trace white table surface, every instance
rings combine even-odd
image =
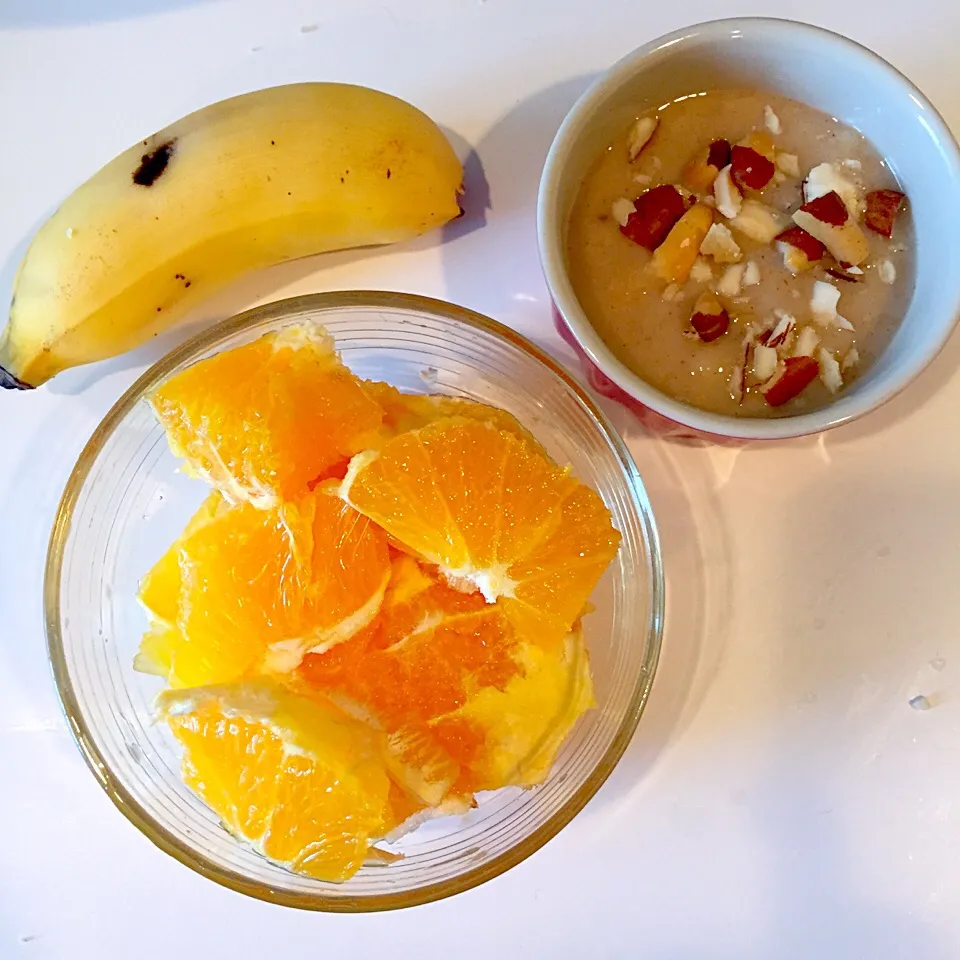
[[[959,584],[960,438],[957,434],[960,342],[955,338],[920,381],[879,413],[823,437],[739,450],[682,445],[649,437],[626,413],[615,411],[648,483],[662,532],[670,595],[664,650],[650,705],[629,751],[600,793],[562,834],[521,866],[477,889],[437,904],[386,915],[338,916],[302,913],[250,900],[202,879],[156,849],[114,809],[84,765],[62,718],[47,663],[41,609],[41,576],[50,521],[73,460],[103,414],[161,347],[64,375],[37,392],[0,397],[0,957],[9,959],[321,957],[635,957],[698,960],[770,958],[957,958],[960,954]],[[485,176],[490,191],[485,225],[442,244],[436,235],[389,251],[337,254],[260,273],[203,309],[201,321],[292,293],[351,287],[395,288],[445,297],[499,318],[572,363],[553,330],[536,251],[534,209],[539,168],[560,119],[591,77],[636,45],[670,29],[723,12],[789,15],[832,27],[873,47],[912,77],[960,130],[957,54],[960,6],[947,0],[756,0],[717,7],[706,0],[56,0],[0,0],[0,299],[7,300],[15,267],[33,230],[70,190],[127,145],[204,103],[261,86],[308,79],[339,79],[383,88],[417,103],[448,129],[461,154],[477,151],[470,178],[475,215]],[[925,713],[907,705],[920,692],[934,703]]]

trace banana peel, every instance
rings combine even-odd
[[[284,261],[333,250],[391,243],[415,237],[458,217],[463,168],[444,134],[424,113],[398,98],[360,86],[317,82],[273,87],[221,101],[188,115],[119,155],[71,194],[34,237],[17,272],[7,326],[0,336],[0,387],[30,389],[63,370],[126,352],[176,323],[187,311],[242,274]]]

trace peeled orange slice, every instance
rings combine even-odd
[[[541,783],[546,777],[562,744],[581,715],[595,705],[589,663],[582,634],[578,631],[567,635],[560,647],[547,649],[535,644],[523,644],[517,652],[523,669],[501,689],[491,685],[481,690],[460,709],[438,720],[434,726],[438,735],[462,733],[464,729],[483,730],[483,738],[476,745],[455,790],[472,792],[497,789],[507,785],[525,787]]]
[[[217,506],[211,515],[211,501],[206,502],[186,533],[149,573],[142,584],[140,599],[152,614],[153,628],[145,637],[135,663],[138,669],[161,674],[176,688],[228,682],[262,673],[290,671],[308,649],[325,650],[362,630],[377,615],[389,577],[390,564],[385,535],[368,520],[322,488],[316,492],[271,510],[260,510],[248,504]]]
[[[394,560],[392,578],[377,622],[350,641],[320,655],[306,655],[297,673],[310,688],[321,691],[354,715],[368,719],[386,732],[390,773],[409,791],[431,807],[455,795],[471,795],[474,791],[539,782],[574,722],[592,702],[589,671],[580,635],[548,648],[522,641],[500,603],[488,604],[478,591],[467,595],[448,586],[437,573],[402,555]]]
[[[524,637],[544,644],[559,643],[570,630],[597,581],[616,552],[620,538],[600,497],[522,438],[495,425],[461,418],[446,418],[394,437],[379,450],[355,456],[339,491],[342,498],[423,559],[438,566],[449,581],[468,584],[480,590],[487,602],[502,601],[503,609]]]
[[[506,430],[537,444],[531,433],[510,413],[500,408],[464,398],[437,394],[431,395],[407,394],[388,384],[377,381],[365,381],[363,385],[365,392],[378,403],[383,412],[383,433],[387,437],[423,427],[441,418],[457,416],[483,423],[490,423],[502,430]]]
[[[369,719],[386,732],[391,773],[408,790],[429,806],[438,804],[461,775],[460,754],[434,737],[429,723],[467,703],[473,693],[489,685],[502,686],[521,669],[513,659],[514,633],[501,608],[487,604],[479,592],[467,594],[449,587],[438,575],[402,554],[394,559],[392,577],[377,621],[364,632],[324,654],[308,654],[298,671],[311,687],[322,690],[357,715]]]
[[[309,484],[338,462],[366,448],[375,436],[383,418],[379,405],[365,393],[358,380],[339,360],[330,337],[320,325],[309,323],[264,336],[250,343],[201,360],[161,385],[150,399],[173,452],[186,460],[193,472],[220,489],[229,500],[269,508],[308,492]]]
[[[245,684],[162,693],[158,700],[160,711],[183,750],[183,779],[220,817],[231,832],[252,844],[259,853],[294,871],[329,881],[342,881],[354,874],[368,857],[372,843],[417,811],[415,805],[396,806],[398,795],[392,788],[383,763],[381,746],[375,733],[317,698],[300,697],[265,679]]]

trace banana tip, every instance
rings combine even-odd
[[[33,386],[21,380],[5,369],[4,367],[0,366],[0,388],[4,389],[27,390],[33,390]]]

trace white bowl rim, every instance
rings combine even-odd
[[[642,379],[617,358],[595,330],[577,300],[565,270],[559,240],[562,233],[554,202],[570,145],[575,142],[580,124],[613,90],[632,77],[644,62],[686,42],[718,40],[746,30],[772,30],[818,37],[821,42],[833,44],[842,55],[857,58],[886,73],[921,110],[950,168],[955,191],[960,200],[960,147],[943,118],[926,96],[900,71],[874,51],[839,33],[801,21],[770,17],[732,17],[691,24],[651,40],[624,56],[592,83],[568,112],[555,136],[544,165],[538,193],[537,227],[541,264],[554,305],[591,362],[618,387],[645,406],[675,422],[702,433],[738,439],[784,439],[822,432],[862,417],[903,391],[939,355],[960,319],[960,280],[956,280],[951,304],[941,323],[932,325],[926,345],[914,361],[891,375],[883,390],[845,396],[843,409],[838,412],[836,403],[812,412],[781,418],[741,418],[708,412],[672,398]]]

